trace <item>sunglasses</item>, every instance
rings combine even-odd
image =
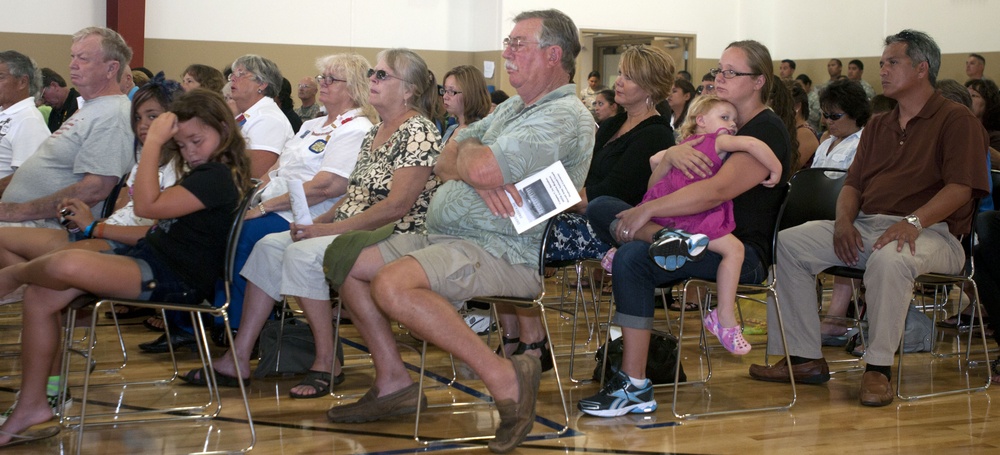
[[[373,76],[380,81],[384,81],[388,78],[392,78],[397,79],[403,81],[401,78],[388,74],[385,70],[381,70],[369,69],[367,73],[367,77],[370,78]]]
[[[830,114],[823,112],[822,115],[824,119],[835,121],[840,119],[846,115],[846,113],[840,113]]]

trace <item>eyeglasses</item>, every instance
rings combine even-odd
[[[388,78],[392,78],[400,80],[405,81],[404,79],[388,74],[385,70],[381,70],[369,69],[367,73],[367,77],[370,78],[373,76],[380,81],[384,81]]]
[[[450,89],[447,89],[443,87],[439,87],[439,95],[443,96],[446,95],[453,97],[457,95],[458,94],[462,94],[463,92]]]
[[[229,82],[233,82],[237,79],[248,77],[254,75],[253,73],[246,71],[240,70],[232,73],[227,78]]]
[[[711,77],[717,77],[721,73],[725,79],[732,79],[738,76],[759,76],[759,73],[739,72],[732,70],[723,70],[718,68],[714,68],[710,70]]]
[[[709,84],[707,85],[700,86],[702,87],[700,88],[704,91],[710,92],[715,90],[715,88],[714,84]]]
[[[837,113],[831,114],[824,112],[823,111],[822,115],[824,119],[835,121],[840,119],[846,115],[846,113]]]
[[[508,37],[503,39],[502,44],[505,51],[509,46],[513,52],[518,52],[528,44],[541,44],[537,41],[531,41],[521,38],[514,38]]]
[[[314,77],[318,84],[332,85],[335,82],[348,82],[343,79],[339,79],[332,76],[320,74]],[[301,85],[298,87],[303,88],[307,86],[305,86]]]

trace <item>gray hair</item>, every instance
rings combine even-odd
[[[413,92],[413,98],[405,101],[413,108],[430,119],[438,110],[439,97],[437,91],[437,82],[433,73],[429,71],[425,61],[412,50],[403,48],[394,48],[380,51],[375,60],[382,61],[406,83]]]
[[[281,86],[283,77],[278,67],[273,61],[257,55],[252,54],[248,54],[238,58],[230,67],[235,73],[237,66],[242,66],[245,70],[254,75],[254,80],[263,84],[267,84],[262,95],[273,98],[277,96]]]
[[[6,64],[10,75],[15,78],[27,77],[29,93],[32,96],[36,96],[40,93],[42,80],[41,70],[37,66],[34,60],[27,56],[16,51],[10,50],[0,52],[0,63]]]
[[[911,60],[914,67],[923,62],[927,62],[929,68],[928,73],[930,85],[935,86],[941,63],[941,52],[939,47],[933,39],[925,33],[910,29],[906,29],[896,34],[885,37],[884,45],[888,46],[895,43],[903,43],[907,44],[906,53]]]
[[[565,71],[572,76],[575,72],[575,60],[582,48],[579,38],[579,32],[573,20],[557,9],[526,11],[519,14],[513,19],[515,23],[531,19],[542,19],[542,28],[539,38],[539,47],[557,46],[562,49],[561,65]]]
[[[75,43],[80,41],[91,35],[98,35],[101,39],[101,48],[105,61],[117,61],[119,66],[115,81],[120,81],[126,66],[130,63],[133,53],[131,49],[120,34],[111,29],[103,27],[87,27],[74,34],[72,40]]]

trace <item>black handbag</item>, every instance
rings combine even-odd
[[[654,333],[651,334],[646,367],[646,377],[650,379],[653,384],[669,384],[674,382],[678,351],[677,339],[671,335],[662,335]],[[620,370],[623,356],[623,338],[619,337],[600,347],[595,355],[596,365],[593,375],[594,381],[600,381],[602,369],[606,378]],[[684,383],[687,377],[680,365],[679,380]],[[607,355],[607,366],[603,365],[605,346],[611,346]]]

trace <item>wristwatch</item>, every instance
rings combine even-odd
[[[911,214],[904,217],[903,219],[908,223],[912,225],[917,229],[918,233],[922,231],[923,227],[921,224],[920,219],[915,215]]]

